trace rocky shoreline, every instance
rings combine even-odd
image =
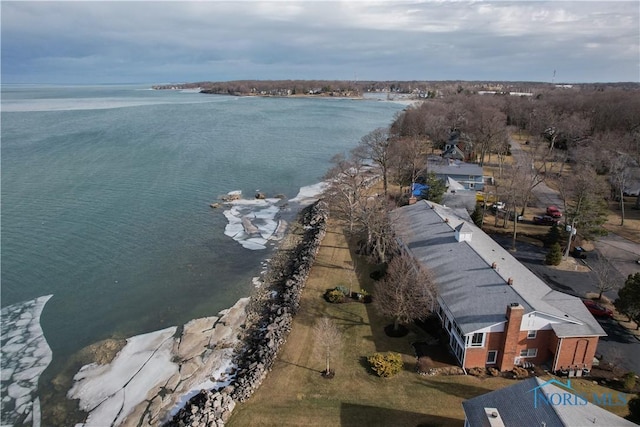
[[[246,309],[246,322],[240,338],[241,344],[237,350],[234,362],[237,368],[234,377],[227,386],[216,390],[202,390],[188,401],[187,404],[164,426],[171,427],[223,426],[230,416],[237,402],[244,402],[255,392],[271,369],[281,346],[285,343],[291,328],[293,317],[297,313],[301,294],[325,233],[328,216],[328,207],[325,202],[319,201],[301,211],[298,222],[293,224],[289,234],[270,263],[263,285],[254,292]]]

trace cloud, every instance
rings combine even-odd
[[[187,2],[24,2],[2,1],[2,82],[62,82],[66,83],[134,81],[147,82],[221,80],[246,78],[277,79],[297,78],[320,79],[349,79],[356,75],[361,79],[435,79],[549,80],[552,69],[557,69],[559,78],[566,81],[636,81],[640,80],[639,11],[636,2],[497,1],[493,2],[401,1],[372,2],[364,1],[231,2],[209,1]]]

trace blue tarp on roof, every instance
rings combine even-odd
[[[424,184],[417,183],[413,183],[412,186],[412,195],[416,197],[425,196],[429,190],[429,186]]]

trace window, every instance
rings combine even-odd
[[[489,364],[495,364],[497,360],[497,355],[498,351],[496,350],[492,350],[487,352],[487,359],[486,363]]]
[[[530,330],[527,335],[527,339],[535,339],[537,335],[537,331],[535,330]]]
[[[525,349],[521,350],[520,355],[520,357],[535,357],[537,354],[537,348],[532,348],[528,349]]]
[[[473,189],[475,185],[473,182],[471,182],[468,184],[470,189]]]
[[[471,346],[474,347],[482,347],[484,343],[484,333],[474,333],[471,340]]]

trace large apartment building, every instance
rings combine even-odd
[[[511,369],[516,365],[540,364],[548,363],[552,371],[569,371],[573,377],[591,369],[599,338],[607,335],[579,298],[553,290],[474,224],[465,210],[455,210],[427,201],[420,201],[415,204],[398,208],[391,213],[398,238],[403,248],[431,272],[438,285],[437,307],[433,307],[447,333],[450,349],[463,368],[494,367],[502,371]]]

